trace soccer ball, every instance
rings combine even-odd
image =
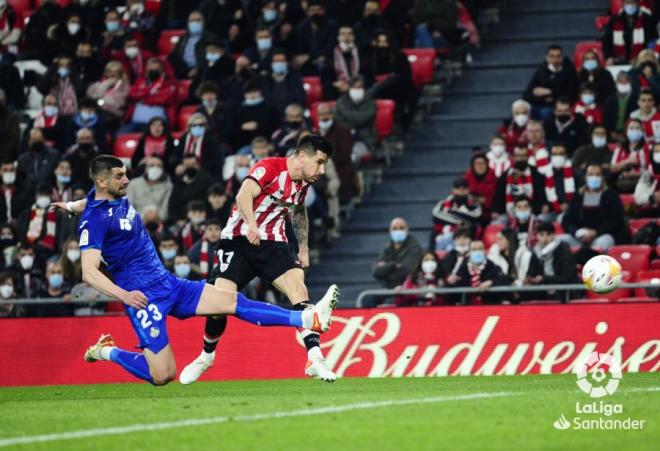
[[[586,287],[592,292],[601,294],[608,293],[616,289],[620,285],[622,278],[622,270],[621,266],[617,260],[607,255],[599,255],[590,259],[584,266],[582,272],[582,280]]]

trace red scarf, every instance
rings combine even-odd
[[[468,263],[468,270],[470,277],[470,286],[473,288],[477,288],[481,283],[480,275],[485,267],[485,262],[478,266],[473,265],[470,263]],[[478,294],[472,294],[471,299],[473,304],[479,305],[483,303],[482,295]]]
[[[566,200],[569,204],[572,199],[575,192],[575,183],[571,161],[567,159],[562,169],[563,169],[564,191],[566,196]],[[554,212],[559,212],[561,211],[558,197],[556,192],[554,174],[551,176],[546,176],[545,181],[545,187],[546,199],[552,205]]]
[[[188,251],[193,245],[196,240],[196,236],[203,234],[204,228],[202,225],[197,233],[194,231],[190,222],[187,222],[184,226],[181,231],[181,236],[183,245],[185,250]]]
[[[145,140],[144,151],[145,157],[158,156],[164,158],[166,151],[166,136],[164,135],[160,137],[155,137],[147,136]]]
[[[209,269],[214,267],[219,261],[217,252],[213,254],[213,260],[211,265],[208,264],[210,263],[209,256],[209,250],[212,246],[210,244],[207,240],[203,240],[201,245],[200,256],[200,274],[202,278],[207,278],[209,271]]]
[[[354,46],[350,51],[352,55],[352,59],[350,63],[350,67],[347,67],[346,61],[339,46],[334,48],[334,65],[338,80],[347,83],[355,75],[359,75],[360,65],[359,55],[356,47]]]
[[[575,103],[573,110],[574,114],[579,114],[583,116],[588,124],[593,125],[598,125],[602,123],[602,113],[599,107],[594,103],[592,105],[588,106],[580,100]]]
[[[644,49],[645,41],[645,36],[642,17],[642,13],[640,10],[635,18],[632,34],[631,52],[629,56],[627,55],[626,46],[624,39],[624,32],[626,19],[622,17],[622,13],[612,19],[613,36],[613,53],[616,58],[630,59],[634,58]]]
[[[56,221],[57,217],[56,212],[51,210],[45,211],[33,204],[30,214],[30,219],[26,236],[29,243],[33,244],[38,242],[38,244],[51,250],[55,250]],[[45,235],[44,232],[44,218],[46,222]]]
[[[514,208],[514,190],[516,195],[520,195],[524,194],[532,201],[534,196],[531,171],[528,166],[522,175],[514,178],[513,173],[513,169],[509,170],[506,175],[506,208],[508,212],[512,213]]]

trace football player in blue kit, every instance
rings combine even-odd
[[[160,260],[153,243],[138,214],[125,197],[129,182],[122,161],[114,156],[101,155],[91,163],[90,172],[94,187],[85,199],[75,202],[53,204],[72,212],[83,212],[79,228],[83,280],[107,296],[122,300],[143,352],[133,352],[117,348],[111,335],[101,335],[100,340],[86,351],[84,360],[91,362],[106,360],[118,364],[130,373],[155,385],[164,385],[176,377],[175,359],[168,337],[166,323],[167,314],[182,319],[197,316],[229,314],[257,325],[302,327],[324,333],[329,328],[332,312],[338,302],[338,288],[333,284],[324,297],[310,310],[292,311],[268,304],[248,299],[240,293],[220,289],[203,281],[191,281],[175,277],[166,270]],[[99,268],[102,261],[114,280],[107,277]]]

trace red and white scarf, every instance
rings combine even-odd
[[[58,118],[57,114],[50,117],[45,116],[42,111],[35,117],[33,127],[41,129],[53,127],[56,123]]]
[[[626,53],[626,44],[624,38],[625,20],[620,15],[613,17],[613,53],[616,58],[633,59],[644,49],[645,41],[645,37],[642,12],[640,11],[635,17],[632,35],[631,53],[629,57]]]
[[[337,46],[334,50],[334,65],[338,81],[342,81],[346,83],[354,76],[359,74],[360,66],[359,54],[355,46],[350,50],[352,57],[350,64],[350,67],[347,66],[346,61],[340,48]]]
[[[59,105],[59,110],[62,115],[68,116],[72,116],[77,113],[78,108],[77,97],[75,90],[71,81],[68,78],[63,80],[59,80],[57,85],[56,92],[51,94],[55,94],[58,99]]]
[[[509,170],[506,175],[506,208],[508,212],[513,213],[514,207],[514,196],[521,195],[525,195],[532,201],[534,196],[532,176],[530,168],[528,166],[522,174],[523,175],[514,177],[513,170]]]
[[[473,265],[472,263],[468,263],[468,270],[470,277],[470,286],[473,288],[477,288],[481,283],[480,275],[485,267],[485,263],[478,265]],[[483,300],[481,294],[473,294],[471,298],[472,300],[472,304],[482,304]]]
[[[535,146],[530,143],[528,147],[529,161],[528,159],[530,165],[536,167],[537,171],[541,174],[547,176],[552,175],[552,169],[550,163],[550,156],[544,144],[538,144]]]
[[[206,278],[208,275],[210,269],[219,263],[218,255],[217,252],[214,252],[212,262],[209,266],[209,251],[213,248],[207,240],[203,240],[201,245],[200,254],[200,274],[202,278]]]
[[[56,222],[57,216],[55,211],[41,209],[34,205],[33,204],[30,214],[30,219],[26,236],[27,240],[32,244],[37,243],[51,250],[55,249]],[[46,223],[45,234],[44,233],[44,219]]]
[[[489,168],[492,169],[496,177],[498,178],[508,170],[511,166],[511,160],[509,154],[505,152],[501,157],[495,157],[491,150],[487,154]]]
[[[574,106],[573,111],[575,114],[579,114],[583,116],[588,124],[593,125],[598,125],[602,123],[602,113],[599,107],[594,103],[590,105],[586,105],[579,99]]]
[[[8,187],[5,186],[2,190],[2,194],[5,200],[7,221],[8,222],[12,221],[13,217],[12,216],[12,203],[13,197],[15,193],[15,188],[13,184],[12,186]]]
[[[186,140],[184,150],[184,157],[193,155],[197,160],[201,162],[202,156],[202,148],[203,136],[198,138],[192,136],[189,132],[186,136]]]
[[[564,191],[566,198],[566,202],[570,203],[575,193],[575,183],[571,161],[567,159],[562,169],[563,171]],[[556,191],[554,173],[553,175],[545,178],[545,192],[547,201],[551,204],[555,212],[561,212],[560,203]]]
[[[196,236],[203,234],[204,228],[202,225],[197,232],[193,230],[191,222],[187,222],[181,230],[181,235],[183,246],[186,251],[190,250],[196,240]]]

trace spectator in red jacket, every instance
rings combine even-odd
[[[489,168],[487,157],[482,153],[476,153],[471,159],[471,164],[469,169],[465,172],[464,177],[468,183],[470,195],[473,201],[481,205],[483,214],[482,218],[489,218],[494,196],[497,179],[493,170]]]
[[[512,117],[504,121],[497,131],[497,132],[505,141],[507,152],[511,153],[516,145],[527,145],[527,138],[525,132],[531,113],[531,105],[526,101],[522,99],[515,100],[511,107]]]
[[[582,115],[589,126],[600,125],[602,122],[602,112],[600,107],[596,102],[596,92],[595,87],[591,84],[583,84],[580,89],[580,96],[573,106],[573,113]]]
[[[114,57],[122,63],[125,72],[132,83],[139,79],[146,76],[146,69],[147,61],[154,55],[151,51],[141,48],[139,41],[138,36],[133,34],[126,37],[123,48],[120,52],[115,52]]]
[[[163,64],[159,59],[153,58],[147,62],[147,71],[146,76],[139,79],[131,88],[129,92],[129,100],[134,103],[129,115],[132,120],[121,127],[118,134],[126,133],[139,132],[143,131],[147,123],[154,117],[161,117],[173,120],[173,114],[168,110],[176,106],[177,98],[177,92],[176,85],[173,80],[170,80],[164,72]]]

